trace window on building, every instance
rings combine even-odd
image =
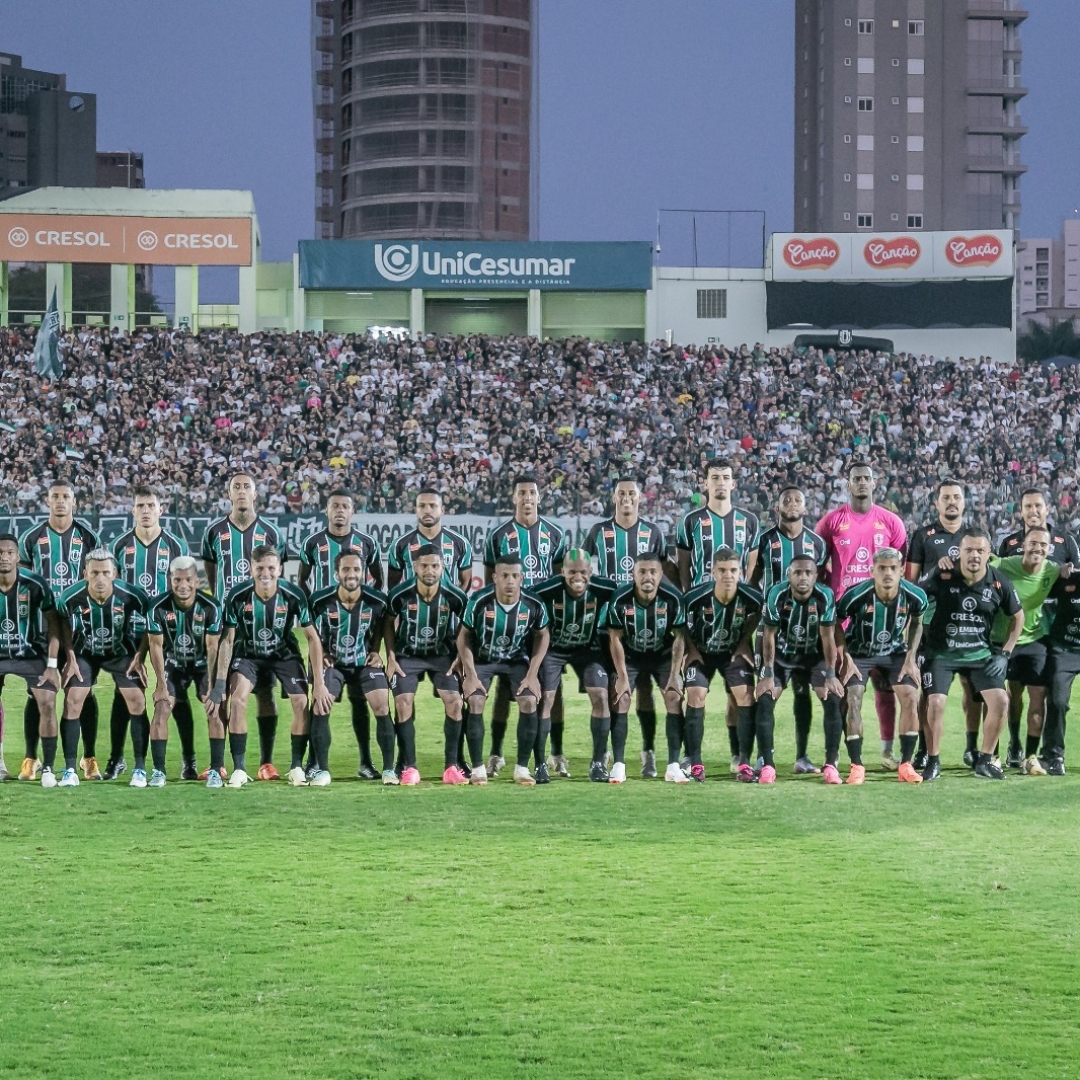
[[[844,134],[843,140],[845,144],[851,144],[852,139],[850,134]]]
[[[924,179],[923,174],[908,174],[906,188],[910,191],[922,191],[924,188]]]
[[[852,66],[852,57],[844,57],[844,66]]]
[[[869,35],[874,33],[874,20],[869,19],[867,20],[858,20],[858,33],[862,35]]]
[[[727,289],[697,289],[697,318],[702,319],[723,319],[727,317]]]
[[[873,227],[873,213],[861,213],[857,215],[857,227],[869,229]]]
[[[908,97],[907,102],[907,112],[914,114],[922,114],[924,111],[924,98],[920,96],[915,97]]]
[[[843,174],[843,178],[845,182],[851,182],[852,178],[852,174],[848,173]]]
[[[907,135],[907,151],[912,152],[924,152],[924,136],[920,135]]]
[[[874,187],[874,177],[872,173],[858,173],[856,183],[859,190],[872,190]]]
[[[861,151],[874,151],[874,135],[863,135],[861,134],[857,136],[857,149]]]
[[[908,34],[914,36],[924,36],[924,32],[925,25],[924,20],[910,20],[908,23]]]
[[[850,212],[844,212],[843,216],[843,220],[845,221],[849,221],[851,220],[851,216]]]
[[[909,214],[907,217],[907,228],[912,229],[923,229],[923,214]]]
[[[875,68],[874,58],[870,57],[858,57],[857,72],[860,74],[874,74]]]
[[[925,71],[924,59],[920,58],[909,58],[907,61],[907,73],[910,75],[924,75]]]
[[[859,97],[858,102],[858,111],[863,112],[873,112],[874,108],[874,101],[873,97]]]

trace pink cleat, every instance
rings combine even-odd
[[[737,781],[743,783],[753,783],[758,782],[758,778],[756,777],[752,768],[749,764],[744,763],[738,766],[736,777]]]
[[[774,767],[770,765],[764,765],[761,770],[758,776],[758,782],[762,784],[775,784],[776,780],[776,772]]]
[[[400,780],[400,785],[405,786],[415,786],[419,784],[421,779],[418,771],[415,767],[411,766],[405,768],[402,773]]]
[[[443,784],[459,786],[462,785],[467,785],[469,781],[462,770],[454,764],[445,769],[442,779]]]
[[[836,766],[831,764],[826,764],[822,771],[823,779],[826,784],[833,785],[837,785],[842,784],[842,780]]]

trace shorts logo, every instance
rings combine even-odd
[[[964,597],[961,604],[964,611],[969,612],[975,611],[977,607],[977,601],[972,597]],[[983,598],[989,600],[990,598],[988,593],[986,593]]]
[[[154,579],[152,575],[148,573],[145,573],[139,576],[139,584],[144,587],[149,587],[154,583]]]
[[[698,674],[698,670],[696,666],[692,666],[688,668],[687,667],[684,678],[686,682],[696,679]]]
[[[930,689],[932,686],[932,675],[928,672],[922,675],[922,684],[925,689]]]

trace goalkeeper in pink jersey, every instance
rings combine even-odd
[[[814,530],[825,542],[828,554],[828,567],[824,578],[838,601],[848,588],[871,577],[874,554],[882,548],[894,548],[904,553],[907,539],[905,526],[899,516],[873,503],[875,476],[872,467],[864,462],[855,460],[848,466],[847,477],[849,503],[830,511],[819,521]],[[893,753],[896,716],[895,698],[889,685],[875,685],[875,701],[882,747],[882,766],[894,772],[900,767]]]

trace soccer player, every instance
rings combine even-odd
[[[875,673],[891,686],[900,707],[899,725],[902,759],[897,773],[900,782],[921,783],[922,779],[912,763],[919,732],[918,705],[921,682],[918,655],[928,597],[918,586],[903,579],[903,557],[899,549],[879,548],[872,559],[872,578],[848,588],[837,605],[836,642],[844,657],[839,680],[844,684],[847,702],[846,739],[850,762],[848,784],[862,784],[866,776],[861,754],[863,737],[862,706],[866,681]]]
[[[290,785],[303,787],[307,782],[302,763],[308,740],[308,682],[293,628],[301,628],[307,641],[316,705],[320,715],[329,715],[328,694],[323,677],[323,652],[320,639],[313,626],[306,596],[299,588],[281,579],[281,556],[276,548],[262,544],[251,551],[252,580],[233,587],[225,603],[216,675],[209,700],[219,706],[229,691],[229,739],[233,770],[227,784],[234,789],[246,785],[252,778],[246,773],[247,703],[252,691],[263,690],[272,695],[276,681],[288,697],[292,708]],[[277,770],[264,761],[257,774],[260,780],[278,779]]]
[[[1052,776],[1065,775],[1065,721],[1069,706],[1073,683],[1080,670],[1080,582],[1071,576],[1060,578],[1051,590],[1048,598],[1054,602],[1045,639],[1047,646],[1046,680],[1049,686],[1046,721],[1043,731],[1043,756],[1047,773]]]
[[[514,782],[528,787],[536,783],[527,766],[535,746],[538,730],[537,711],[541,696],[539,671],[548,647],[547,613],[538,599],[522,589],[523,571],[520,555],[503,554],[496,556],[492,583],[472,596],[464,613],[457,643],[463,674],[463,691],[469,707],[466,735],[472,764],[470,784],[486,785],[487,775],[483,757],[483,713],[491,680],[499,674],[509,681],[518,705],[517,762],[514,771]]]
[[[1009,739],[1006,767],[1021,770],[1028,775],[1046,775],[1037,754],[1045,716],[1048,681],[1046,676],[1047,650],[1044,640],[1049,620],[1044,604],[1064,569],[1047,558],[1052,536],[1047,528],[1035,526],[1028,530],[1019,555],[991,558],[990,562],[999,574],[1011,582],[1020,600],[1024,615],[1023,628],[1010,658],[1006,678],[1009,701],[1008,719]],[[995,646],[1002,644],[1009,634],[1010,620],[1000,611],[992,628],[991,639]],[[1021,747],[1020,734],[1025,688],[1028,695],[1026,749]]]
[[[773,742],[775,702],[794,678],[808,683],[824,705],[825,763],[822,773],[826,785],[842,783],[837,767],[842,730],[841,703],[844,689],[836,677],[835,602],[831,590],[817,581],[818,568],[813,555],[797,555],[792,558],[787,573],[788,583],[774,585],[765,600],[763,612],[762,663],[755,692],[758,711],[756,726],[759,753],[763,760],[758,782],[773,783],[776,779]],[[803,773],[818,770],[801,768],[797,760],[795,772]]]
[[[647,552],[636,556],[632,583],[621,587],[611,599],[608,610],[609,646],[615,674],[615,705],[612,725],[614,762],[612,780],[620,763],[619,776],[625,777],[625,731],[631,691],[636,686],[653,681],[664,695],[668,760],[664,781],[689,784],[690,779],[680,766],[680,751],[686,734],[682,700],[683,692],[682,668],[686,650],[685,619],[682,594],[664,579],[663,562],[656,554]],[[655,751],[648,750],[642,769],[642,777],[656,777]]]
[[[741,581],[741,560],[733,548],[721,547],[714,552],[712,582],[695,587],[683,598],[688,641],[685,673],[687,742],[691,757],[690,775],[693,780],[704,781],[705,775],[701,755],[706,697],[713,677],[720,673],[727,693],[735,702],[738,745],[737,779],[742,782],[755,782],[756,777],[749,761],[755,735],[753,638],[762,612],[763,598],[759,591]]]
[[[456,641],[468,599],[465,593],[447,579],[443,550],[431,543],[410,550],[413,574],[394,588],[389,595],[388,626],[384,634],[387,649],[386,670],[389,676],[398,725],[413,724],[415,695],[421,678],[428,676],[442,702],[444,710],[444,765],[443,784],[464,785],[469,779],[460,767],[462,712],[461,682],[453,670],[457,663]]]
[[[58,663],[61,633],[61,625],[52,591],[44,579],[19,565],[20,552],[17,538],[9,532],[0,535],[0,692],[8,675],[22,678],[38,706],[43,763],[40,771],[42,787],[53,788],[57,783],[54,771],[57,742],[56,696],[60,686]],[[38,774],[37,760],[29,758],[22,763],[19,776],[28,780],[36,779]]]
[[[187,543],[161,527],[162,506],[159,495],[151,486],[137,485],[132,490],[134,527],[123,534],[113,543],[112,550],[117,562],[119,579],[142,589],[152,600],[164,594],[169,587],[169,567],[174,558],[188,555]],[[127,733],[127,713],[120,695],[114,695],[110,719],[111,748],[104,776],[106,780],[114,779],[126,770],[124,750]],[[194,723],[190,704],[185,693],[173,710],[182,747],[182,780],[198,779],[194,746]]]
[[[248,473],[237,473],[230,479],[227,490],[231,506],[229,514],[211,523],[204,537],[201,554],[211,592],[223,609],[231,589],[251,581],[254,549],[270,545],[278,552],[281,563],[287,558],[286,544],[277,527],[256,513],[256,487],[254,478]],[[279,779],[272,760],[277,728],[277,709],[271,681],[256,691],[260,755],[259,779]]]
[[[430,545],[435,547],[443,562],[446,579],[467,594],[471,590],[473,569],[473,549],[469,541],[461,534],[442,525],[444,510],[441,494],[433,489],[424,489],[417,494],[415,506],[417,527],[401,536],[390,548],[388,558],[388,582],[391,589],[415,573],[415,561],[420,550]]]
[[[609,697],[609,677],[601,647],[600,632],[605,624],[607,606],[616,590],[615,582],[592,575],[592,558],[586,550],[574,548],[569,551],[562,565],[561,573],[534,587],[533,593],[542,601],[548,615],[550,644],[540,669],[542,696],[536,752],[536,783],[548,782],[545,748],[552,706],[565,669],[571,666],[590,700],[593,751],[589,777],[591,782],[608,782],[609,776],[604,764],[611,724]],[[625,778],[625,766],[615,783]]]
[[[933,569],[922,581],[922,588],[935,604],[933,617],[927,624],[923,684],[928,696],[928,761],[922,775],[925,782],[940,778],[940,745],[948,690],[954,675],[966,671],[975,692],[981,694],[987,711],[983,727],[983,747],[976,760],[975,775],[988,779],[1003,779],[1002,769],[991,758],[1005,721],[1008,705],[1005,682],[1009,659],[1025,623],[1021,603],[1011,582],[988,564],[991,551],[989,535],[982,529],[969,527],[960,536],[958,566],[956,570]],[[999,609],[1013,620],[1000,652],[991,653],[991,628]]]
[[[1075,536],[1052,525],[1048,520],[1049,511],[1045,495],[1040,489],[1030,488],[1021,493],[1020,512],[1022,527],[1005,537],[999,545],[998,555],[1003,557],[1020,554],[1026,533],[1034,528],[1047,528],[1050,537],[1047,559],[1058,565],[1069,563],[1080,565],[1080,547]]]
[[[311,618],[322,645],[324,664],[323,680],[328,698],[322,697],[316,687],[311,724],[311,737],[317,761],[317,770],[311,780],[312,786],[327,786],[331,780],[328,765],[330,741],[329,713],[333,700],[338,700],[347,685],[352,698],[365,698],[376,715],[376,736],[383,758],[382,780],[384,784],[414,786],[420,779],[415,766],[415,735],[411,724],[401,726],[406,768],[399,779],[394,767],[395,730],[390,715],[389,686],[379,649],[384,633],[388,600],[384,593],[364,584],[366,571],[365,552],[346,548],[339,549],[334,558],[335,586],[316,592],[310,602]]]
[[[837,601],[849,587],[871,576],[873,554],[882,547],[890,547],[904,552],[907,540],[905,526],[899,517],[873,502],[876,479],[871,465],[855,460],[849,466],[847,472],[849,503],[825,514],[814,529],[826,543],[829,559],[826,581]],[[895,734],[895,699],[889,686],[880,680],[875,686],[875,698],[882,752],[881,762],[886,769],[897,771],[900,763],[893,754]]]
[[[45,522],[24,532],[19,542],[22,565],[46,580],[53,594],[54,601],[58,601],[64,591],[82,579],[86,553],[100,547],[100,539],[87,523],[74,517],[76,498],[73,485],[68,480],[55,480],[49,486],[46,496],[48,517]],[[82,722],[84,756],[81,762],[85,780],[102,779],[96,756],[96,740],[98,728],[98,702],[92,694],[84,704]],[[26,758],[31,761],[31,771],[36,767],[40,717],[37,699],[29,695],[24,712],[24,732],[26,744]],[[20,770],[20,779],[32,779],[33,775],[24,777]]]
[[[84,580],[63,591],[57,608],[66,621],[63,636],[68,658],[63,674],[65,697],[60,733],[66,768],[57,786],[74,787],[80,783],[75,768],[78,746],[80,714],[100,671],[108,671],[129,713],[135,766],[130,779],[131,787],[144,788],[147,784],[145,763],[150,731],[145,698],[146,677],[140,654],[140,640],[145,630],[150,601],[143,589],[117,579],[116,559],[110,550],[98,547],[86,553],[84,561]],[[90,756],[84,744],[84,754]]]
[[[165,771],[169,717],[177,715],[181,704],[187,705],[187,722],[193,723],[187,689],[194,685],[197,697],[206,709],[211,757],[205,780],[209,788],[220,788],[226,776],[224,766],[225,732],[218,708],[209,700],[211,672],[216,671],[222,624],[221,605],[200,589],[197,565],[193,557],[183,553],[170,561],[167,590],[152,600],[147,621],[148,648],[156,679],[150,735],[150,745],[153,767],[148,787],[164,787],[166,782]],[[192,757],[185,757],[181,779],[200,779]]]
[[[498,557],[502,555],[516,556],[520,559],[523,571],[523,587],[527,588],[559,573],[567,544],[563,531],[555,522],[539,514],[540,491],[536,477],[530,474],[520,474],[514,478],[512,487],[513,517],[491,529],[486,539],[484,553],[485,581],[491,585]],[[510,688],[501,678],[497,684],[493,713],[491,750],[486,770],[494,777],[505,764],[502,751],[509,716]],[[555,758],[557,775],[570,775],[562,752],[562,734],[563,726],[561,697],[557,697],[552,716],[552,751]]]

